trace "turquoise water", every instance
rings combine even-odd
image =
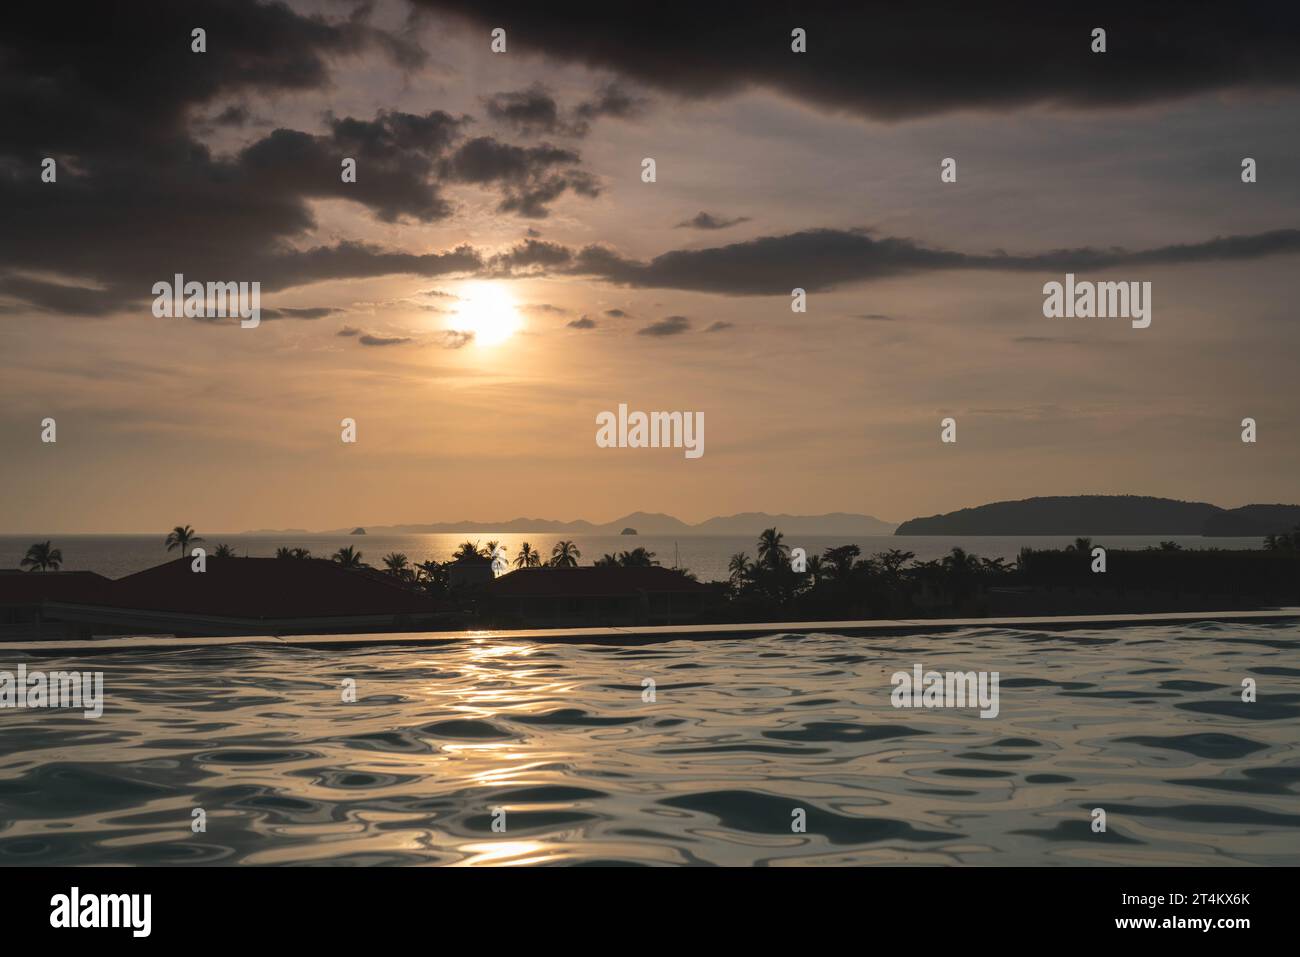
[[[102,669],[107,705],[98,721],[68,711],[0,709],[0,864],[553,864],[611,862],[676,865],[923,864],[1020,865],[1169,865],[1300,864],[1300,626],[1208,624],[1049,633],[982,628],[941,636],[874,638],[775,635],[751,640],[675,641],[631,647],[552,645],[490,637],[433,647],[323,651],[286,647],[133,652],[59,660],[16,658],[0,667]],[[919,663],[927,670],[999,671],[1000,714],[983,720],[974,709],[902,710],[890,706],[890,675]],[[1258,701],[1240,701],[1242,678],[1258,682]],[[1090,829],[1094,807],[1108,814],[1105,833]],[[356,681],[356,703],[342,701],[342,681]],[[206,832],[190,827],[196,807],[206,814]],[[655,681],[655,702],[642,700],[645,678]],[[806,816],[806,833],[791,831],[797,809]]]

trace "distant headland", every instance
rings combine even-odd
[[[1300,505],[1250,505],[1227,510],[1213,504],[1135,495],[1081,495],[1040,497],[996,503],[905,521],[896,529],[895,535],[1030,536],[1053,535],[1174,535],[1232,537],[1254,537],[1286,532],[1300,525]]]

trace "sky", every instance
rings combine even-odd
[[[187,522],[204,532],[535,517],[607,521],[639,509],[697,522],[717,514],[859,512],[894,521],[1029,495],[1143,494],[1235,505],[1300,501],[1300,340],[1293,281],[1300,258],[1300,13],[1283,4],[1218,11],[1182,4],[984,17],[969,4],[757,7],[743,19],[674,5],[569,14],[563,4],[197,0],[70,15],[49,4],[0,38],[0,533],[149,532]],[[262,321],[154,316],[152,287],[180,272],[189,280],[260,282]],[[1044,285],[1070,273],[1080,280],[1151,283],[1152,320],[1044,317]],[[599,447],[596,416],[619,407],[704,414],[705,450]],[[1257,420],[1257,442],[1241,442],[1242,418]],[[957,442],[941,442],[942,419],[955,419]],[[356,159],[356,182],[342,182],[342,158]],[[1242,182],[1244,157],[1256,160],[1257,181]],[[956,160],[956,182],[940,179],[943,159]],[[791,50],[793,29],[806,31],[806,53]],[[341,441],[343,419],[356,421],[356,442]],[[1092,52],[1095,27],[1106,29],[1106,52]],[[792,311],[793,289],[806,290],[806,312]],[[45,418],[56,420],[56,442],[41,441]]]

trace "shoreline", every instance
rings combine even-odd
[[[492,629],[434,632],[275,636],[259,635],[194,638],[167,636],[113,637],[87,640],[52,640],[0,642],[0,651],[39,654],[96,654],[153,649],[189,649],[243,646],[293,646],[307,648],[351,648],[393,646],[428,647],[473,640],[525,640],[543,643],[637,645],[680,640],[708,641],[751,638],[774,634],[815,634],[828,632],[849,637],[887,637],[905,634],[935,635],[972,628],[1010,628],[1055,631],[1086,627],[1103,629],[1142,625],[1176,625],[1196,622],[1265,623],[1300,620],[1300,606],[1248,611],[1000,617],[990,618],[843,620],[627,627],[535,629]]]

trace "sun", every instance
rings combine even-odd
[[[496,345],[505,341],[521,328],[522,321],[514,301],[509,292],[499,284],[481,282],[469,284],[461,290],[459,307],[451,320],[451,326],[457,332],[472,333],[476,344],[486,346]]]

